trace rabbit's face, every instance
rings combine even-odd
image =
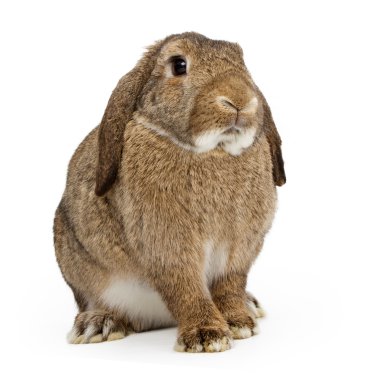
[[[173,141],[186,148],[196,152],[204,152],[215,148],[220,145],[231,154],[238,155],[246,148],[251,145],[256,134],[261,120],[263,111],[252,80],[245,66],[240,46],[228,42],[211,40],[196,34],[193,38],[176,38],[166,42],[162,48],[157,58],[155,67],[141,94],[137,109],[139,114],[146,120],[148,125],[161,134],[172,137]]]

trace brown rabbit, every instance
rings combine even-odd
[[[246,292],[247,273],[262,248],[264,237],[271,225],[276,207],[276,185],[281,186],[285,181],[280,139],[266,101],[246,69],[239,45],[223,41],[210,40],[196,32],[170,36],[150,47],[133,70],[121,78],[110,99],[100,126],[92,131],[79,146],[70,162],[66,188],[56,213],[54,225],[54,238],[57,260],[66,281],[73,291],[79,311],[68,339],[72,343],[92,343],[122,338],[129,333],[178,324],[177,351],[214,352],[229,349],[233,338],[247,338],[255,333],[255,318],[262,313],[256,300]]]

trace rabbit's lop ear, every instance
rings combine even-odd
[[[273,174],[274,182],[276,186],[283,186],[286,182],[286,177],[284,167],[284,162],[282,154],[281,146],[282,142],[272,117],[271,111],[269,106],[265,98],[260,91],[260,96],[262,100],[264,113],[263,118],[263,128],[269,144],[273,166]]]
[[[98,157],[96,173],[96,182],[95,193],[99,196],[104,195],[111,187],[115,182],[122,154],[124,129],[126,125],[131,119],[132,115],[135,110],[138,98],[143,88],[150,76],[155,66],[156,57],[160,50],[163,42],[159,42],[149,48],[133,70],[121,78],[111,96],[99,127],[98,144]]]

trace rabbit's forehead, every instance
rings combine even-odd
[[[213,62],[218,61],[216,62],[224,61],[232,65],[238,65],[243,66],[244,64],[242,56],[242,51],[239,45],[225,41],[218,41],[207,39],[199,42],[186,39],[177,40],[168,42],[161,50],[160,59],[166,61],[174,56],[183,56],[190,60],[193,64],[198,65],[201,63],[205,63],[209,61]]]

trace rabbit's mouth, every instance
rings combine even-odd
[[[223,130],[225,131],[212,130],[201,134],[195,138],[195,151],[200,153],[209,151],[219,146],[228,153],[232,155],[240,155],[244,150],[252,145],[256,134],[256,128],[251,126],[247,127],[240,127],[234,124]]]
[[[241,132],[241,128],[240,128],[236,126],[231,126],[227,128],[227,129],[222,133],[226,135],[233,134],[240,134]]]
[[[241,127],[236,124],[230,126],[221,134],[228,135],[239,135],[243,133],[246,128],[245,127]]]

